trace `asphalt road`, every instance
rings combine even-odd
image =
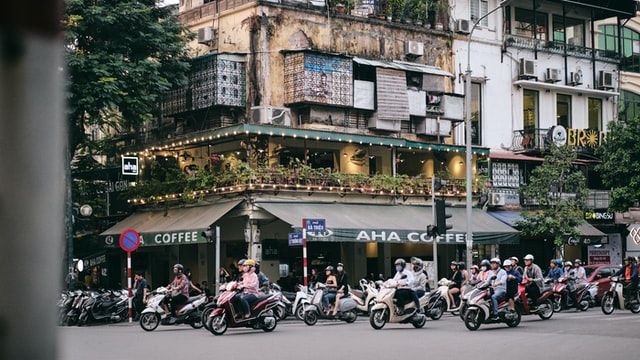
[[[448,356],[454,359],[502,359],[506,358],[529,359],[561,359],[561,357],[585,359],[636,358],[640,348],[640,315],[618,310],[609,316],[603,315],[599,308],[592,308],[585,312],[568,311],[554,314],[550,320],[542,321],[536,316],[524,316],[520,325],[510,329],[504,324],[482,325],[478,331],[468,331],[459,317],[448,315],[437,321],[428,320],[423,329],[415,329],[411,324],[388,324],[381,330],[372,330],[367,317],[362,316],[353,324],[335,321],[321,320],[313,327],[296,320],[281,321],[272,333],[247,329],[229,329],[223,336],[215,336],[204,329],[196,330],[187,325],[161,326],[153,332],[144,332],[137,323],[124,323],[84,327],[60,327],[58,332],[60,344],[58,358],[66,360],[85,359],[99,360],[104,359],[200,359],[207,358],[252,359],[267,358],[272,360],[307,359],[391,359],[408,356],[415,356],[431,358]]]

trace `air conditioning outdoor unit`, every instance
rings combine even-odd
[[[469,20],[465,19],[458,19],[456,23],[456,32],[464,34],[469,34],[471,29],[471,23]]]
[[[489,196],[489,205],[492,206],[500,206],[505,205],[505,199],[503,194],[501,193],[490,193]]]
[[[556,68],[547,68],[546,71],[546,81],[549,82],[553,83],[561,81],[561,70]]]
[[[614,74],[613,72],[605,71],[601,71],[603,70],[599,71],[598,84],[598,88],[601,89],[613,89],[614,87]]]
[[[216,30],[211,26],[206,26],[198,29],[198,43],[201,44],[208,44],[214,40],[216,33],[215,35]]]
[[[406,55],[421,56],[425,55],[424,54],[424,43],[416,41],[407,41],[406,44]]]
[[[258,106],[251,108],[251,116],[253,123],[270,125],[291,126],[291,113],[289,108],[278,107],[268,106]]]
[[[582,85],[583,81],[583,75],[581,70],[579,69],[578,68],[575,72],[571,72],[569,81],[569,85],[577,86],[578,85]]]
[[[536,64],[535,60],[530,60],[526,59],[522,58],[524,59],[520,59],[519,73],[519,77],[522,79],[527,79],[536,78],[537,80],[536,69]]]

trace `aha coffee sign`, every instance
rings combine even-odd
[[[123,156],[122,159],[122,174],[125,175],[138,175],[139,173],[139,169],[138,160],[140,160],[136,157],[131,157]]]

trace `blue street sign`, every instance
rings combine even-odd
[[[302,233],[289,233],[288,236],[288,245],[291,246],[302,246],[303,244],[303,240]]]
[[[139,247],[140,243],[140,236],[137,231],[132,229],[128,229],[122,232],[119,240],[120,246],[124,251],[129,252],[133,252]]]
[[[325,232],[326,228],[326,223],[325,219],[306,219],[305,225],[306,229],[307,232],[318,233],[320,233]]]

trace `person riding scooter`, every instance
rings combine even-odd
[[[346,272],[344,270],[344,266],[342,263],[338,263],[336,268],[337,272],[336,278],[337,280],[337,288],[335,300],[335,305],[332,312],[331,316],[333,317],[337,316],[338,308],[337,304],[339,304],[341,298],[349,296],[349,288],[347,276]]]
[[[415,305],[419,312],[423,311],[420,306],[419,299],[420,297],[424,296],[427,283],[427,279],[426,275],[423,270],[423,262],[420,258],[412,257],[411,260],[413,271],[414,281],[412,289],[412,294]]]
[[[396,273],[392,279],[397,283],[396,292],[394,296],[397,300],[397,305],[399,309],[399,315],[404,315],[404,305],[412,301],[413,300],[412,289],[413,284],[414,280],[412,272],[406,269],[406,262],[403,258],[399,258],[394,262]]]
[[[617,271],[613,276],[617,276],[624,277],[624,282],[623,295],[628,298],[631,295],[637,290],[639,277],[638,270],[638,265],[635,264],[635,259],[631,256],[627,256],[624,260],[624,267]]]
[[[456,298],[460,299],[459,298],[460,289],[464,280],[464,277],[458,268],[458,262],[454,261],[450,262],[451,275],[449,279],[451,282],[449,286],[448,295],[453,308],[454,307],[457,308],[460,302],[456,303]]]
[[[527,292],[527,297],[531,300],[534,305],[534,307],[537,300],[541,293],[543,285],[543,277],[542,272],[539,266],[533,262],[534,258],[532,254],[527,254],[524,258],[525,266],[523,275],[523,279],[528,279],[532,282],[527,286],[526,294]]]
[[[249,318],[251,314],[250,309],[250,303],[255,302],[259,295],[259,281],[257,276],[255,273],[255,261],[251,259],[247,259],[243,265],[242,281],[237,284],[237,288],[242,289],[243,293],[240,297],[240,302],[244,314],[244,318]]]
[[[493,289],[493,293],[491,296],[492,306],[491,311],[492,315],[491,320],[495,321],[499,319],[498,312],[498,300],[502,298],[506,295],[507,275],[506,271],[501,268],[501,263],[499,258],[493,258],[490,260],[491,268],[493,274],[491,278],[495,277],[491,282],[491,286]]]
[[[325,269],[326,282],[325,280],[326,291],[323,295],[322,300],[322,306],[325,311],[325,315],[329,315],[330,311],[330,304],[335,302],[336,295],[337,291],[337,280],[334,274],[334,270],[333,266],[327,266]]]
[[[183,274],[184,268],[181,264],[175,264],[173,268],[173,272],[175,276],[174,280],[167,286],[167,290],[171,295],[170,303],[171,311],[171,315],[175,317],[176,312],[178,307],[183,304],[188,300],[189,281],[185,275]],[[162,304],[166,314],[170,313],[166,304]]]

